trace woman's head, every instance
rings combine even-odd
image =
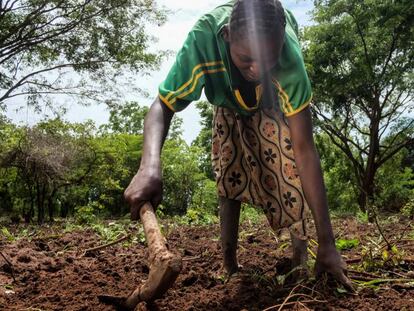
[[[281,3],[277,0],[237,0],[234,5],[228,26],[225,31],[225,37],[230,45],[230,51],[233,62],[246,80],[253,81],[258,81],[260,77],[276,65],[283,45],[286,21],[284,11]]]

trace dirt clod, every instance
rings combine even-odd
[[[100,237],[90,230],[62,234],[49,240],[45,239],[28,241],[23,239],[12,243],[2,241],[2,253],[10,259],[16,278],[16,283],[12,280],[10,267],[0,259],[0,310],[65,310],[106,311],[114,309],[100,302],[96,296],[103,294],[122,296],[126,296],[146,279],[149,271],[147,259],[147,250],[143,244],[135,243],[126,248],[120,244],[112,246],[89,257],[81,255],[84,249],[102,244]],[[243,267],[238,274],[226,281],[222,271],[221,252],[218,240],[219,226],[197,227],[181,227],[171,232],[167,238],[171,250],[179,253],[185,259],[182,272],[165,297],[150,304],[140,303],[136,310],[210,310],[215,311],[228,310],[247,311],[262,310],[283,303],[292,288],[291,279],[280,277],[288,274],[291,269],[291,248],[279,247],[266,223],[246,226],[240,230],[239,262]],[[413,310],[414,292],[412,286],[403,284],[383,285],[374,289],[367,287],[360,289],[358,295],[349,295],[338,292],[335,287],[324,287],[312,282],[313,288],[305,289],[299,293],[316,296],[327,302],[304,304],[309,310]],[[359,224],[354,219],[344,219],[334,228],[346,228],[346,232],[340,232],[342,238],[368,238],[376,233],[372,227]],[[342,252],[345,259],[354,259],[361,256],[361,246]],[[414,243],[408,244],[404,249],[404,256],[414,256]],[[291,304],[282,310],[307,310],[298,304]],[[393,234],[397,234],[406,224],[391,224]],[[406,263],[404,267],[406,275],[412,277],[413,265]],[[394,270],[393,278],[402,271]]]

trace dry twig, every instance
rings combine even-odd
[[[352,264],[360,262],[362,259],[363,258],[360,257],[356,258],[347,259],[344,261],[348,264]]]
[[[369,278],[378,279],[382,277],[374,274],[372,274],[367,272],[354,270],[350,269],[347,269],[348,272],[351,273],[364,276]]]
[[[0,254],[6,262],[6,263],[10,268],[11,274],[14,282],[16,282],[14,271],[12,263],[8,260],[2,252],[0,252]]]
[[[130,238],[131,236],[131,234],[128,234],[112,242],[106,244],[91,248],[85,250],[83,253],[81,257],[82,257],[88,254],[111,246],[117,244]]]
[[[302,305],[306,304],[317,303],[328,303],[326,302],[328,301],[324,300],[311,299],[313,300],[308,299],[310,300],[293,301],[289,302],[285,302],[281,304],[276,305],[263,310],[264,311],[268,311],[273,310],[279,307],[278,311],[282,310],[284,307],[297,304],[302,304]],[[308,309],[306,306],[305,307]]]
[[[297,284],[290,292],[289,294],[281,304],[275,305],[265,309],[262,311],[267,311],[274,310],[278,307],[277,311],[281,311],[284,307],[291,305],[299,304],[320,303],[325,303],[328,301],[324,300],[320,300],[313,297],[307,294],[299,293],[294,294],[295,290],[300,287],[302,287],[306,289],[310,289],[301,284]],[[292,298],[296,298],[295,297],[299,298],[303,297],[307,299],[305,300],[298,300],[289,302]]]

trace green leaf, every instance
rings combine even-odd
[[[357,239],[338,239],[336,242],[336,248],[339,250],[348,250],[358,246],[359,244],[359,240]]]

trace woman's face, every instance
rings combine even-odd
[[[277,64],[281,50],[278,43],[272,38],[261,36],[257,38],[249,38],[232,40],[231,37],[229,41],[231,58],[234,64],[239,70],[244,79],[251,82],[258,82],[264,74],[270,71]]]

